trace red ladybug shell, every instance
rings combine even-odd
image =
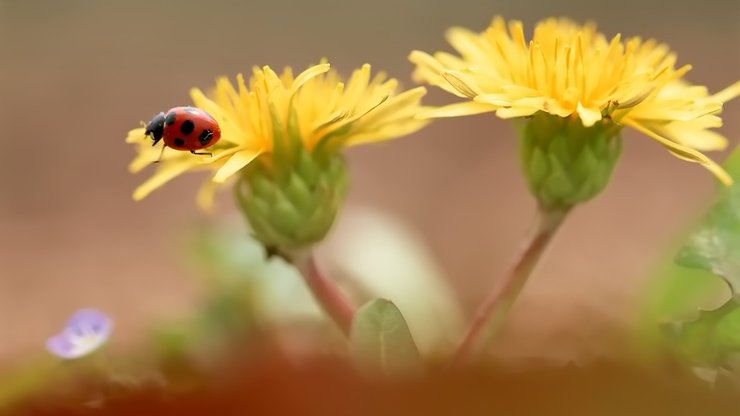
[[[221,131],[219,126],[215,119],[209,114],[203,110],[193,107],[176,107],[171,109],[166,113],[162,135],[162,139],[167,146],[177,150],[189,151],[193,151],[205,148],[213,145],[221,138]]]

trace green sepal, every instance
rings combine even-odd
[[[287,250],[302,248],[322,240],[329,231],[343,202],[347,189],[346,166],[341,154],[318,158],[301,149],[296,153],[292,164],[270,165],[258,160],[251,169],[244,170],[235,186],[235,194],[241,208],[249,222],[256,238],[268,246],[276,246]]]
[[[597,195],[607,186],[612,172],[621,152],[621,140],[618,127],[608,120],[604,120],[590,127],[585,127],[578,118],[564,118],[544,113],[538,113],[523,122],[519,129],[520,143],[520,160],[529,190],[537,199],[541,207],[547,210],[566,210],[580,203],[588,201]]]

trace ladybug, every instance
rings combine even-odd
[[[162,112],[156,114],[146,126],[145,135],[153,139],[152,147],[156,145],[160,140],[164,140],[164,146],[183,151],[188,151],[193,154],[213,156],[211,152],[198,152],[196,151],[214,145],[221,137],[221,131],[217,122],[210,114],[199,108],[186,106],[172,108],[166,114]]]

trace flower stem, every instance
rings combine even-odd
[[[454,364],[464,364],[484,354],[490,344],[505,322],[510,310],[526,283],[530,275],[544,251],[567,215],[567,210],[548,211],[541,209],[538,212],[538,223],[532,234],[525,241],[521,250],[512,267],[504,279],[497,283],[477,310],[472,323],[454,358]]]
[[[355,308],[334,283],[321,273],[311,252],[304,252],[291,256],[292,262],[296,266],[303,276],[306,283],[311,292],[322,308],[337,325],[347,337],[349,336],[353,318],[355,313]]]

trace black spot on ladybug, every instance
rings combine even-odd
[[[193,132],[195,126],[193,122],[190,120],[184,120],[180,127],[180,131],[185,135],[188,135]]]
[[[183,147],[185,144],[185,140],[181,138],[175,138],[174,140],[174,144],[179,147]]]
[[[204,146],[208,144],[211,140],[213,136],[213,134],[211,130],[207,129],[204,129],[200,134],[198,138],[200,142],[200,144]]]
[[[169,126],[170,125],[174,124],[176,120],[176,115],[174,111],[167,114],[165,123]]]

